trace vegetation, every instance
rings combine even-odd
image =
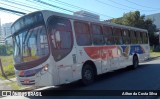
[[[13,49],[11,45],[0,45],[0,54],[1,56],[5,56],[13,54]]]
[[[7,85],[11,86],[12,90],[20,90],[26,88],[24,86],[20,86],[16,83],[18,82],[9,82],[4,84]]]
[[[11,55],[9,56],[0,56],[1,61],[3,66],[7,66],[12,64],[13,66],[13,56]]]
[[[151,46],[150,55],[151,59],[153,57],[160,57],[160,52],[156,52]]]
[[[5,75],[8,77],[6,78],[11,78],[15,77],[15,75],[13,63],[13,56],[9,55],[11,56],[0,56],[1,61],[2,63],[3,69],[5,73]],[[2,75],[1,71],[0,74],[0,79],[5,79]]]
[[[160,57],[160,52],[150,52],[150,56],[151,58],[154,57]]]
[[[150,44],[151,46],[155,45],[154,46],[158,45],[159,40],[157,36],[156,37],[155,33],[157,30],[156,26],[151,19],[145,19],[145,15],[140,15],[140,12],[138,11],[133,12],[125,13],[121,18],[113,19],[112,20],[113,24],[114,23],[125,25],[139,28],[146,29],[148,30],[149,36]]]

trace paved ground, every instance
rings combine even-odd
[[[11,86],[6,85],[5,83],[7,83],[11,82],[16,81],[16,78],[13,78],[9,80],[4,80],[0,79],[0,90],[12,90]]]

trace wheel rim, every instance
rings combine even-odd
[[[84,76],[86,80],[91,80],[92,78],[92,71],[91,70],[87,70],[84,72]]]

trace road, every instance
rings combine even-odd
[[[160,58],[157,58],[157,59],[143,63],[141,63],[139,67],[137,69],[133,70],[126,68],[112,72],[104,74],[99,76],[94,84],[87,86],[82,86],[80,82],[77,82],[70,84],[58,87],[48,88],[47,90],[51,91],[54,90],[65,89],[84,90],[160,90]],[[89,99],[90,98],[105,98],[107,97],[108,99],[112,98],[112,99],[116,98],[129,99],[127,98],[136,99],[148,99],[152,98],[155,99],[158,97],[148,96],[125,96],[121,97],[117,96],[88,96]],[[69,98],[67,99],[74,98],[72,99],[79,98],[83,98],[83,99],[87,98],[87,97],[79,96],[81,97],[71,96],[53,96],[56,98],[64,99]],[[40,99],[43,97],[24,97],[22,98],[29,99]],[[12,97],[4,97],[4,99],[7,99]],[[45,97],[48,98],[54,98],[52,97]],[[23,97],[19,98],[20,99]]]

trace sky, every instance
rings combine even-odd
[[[141,15],[148,15],[158,13],[160,13],[160,8],[159,3],[160,5],[160,0],[39,0],[40,1],[52,4],[52,7],[50,6],[45,5],[41,3],[36,2],[37,0],[0,0],[0,7],[6,8],[27,13],[33,12],[39,10],[50,10],[63,13],[70,14],[72,15],[72,11],[74,12],[82,10],[86,10],[86,11],[94,13],[100,15],[100,19],[102,20],[106,20],[114,18],[122,17],[124,13],[128,13],[127,12],[139,10],[141,13]],[[0,9],[0,14],[1,24],[12,22],[13,22],[21,16],[16,15],[12,13],[5,12],[1,10]],[[66,11],[58,8],[53,7],[53,5],[62,8],[69,10],[70,11]]]

